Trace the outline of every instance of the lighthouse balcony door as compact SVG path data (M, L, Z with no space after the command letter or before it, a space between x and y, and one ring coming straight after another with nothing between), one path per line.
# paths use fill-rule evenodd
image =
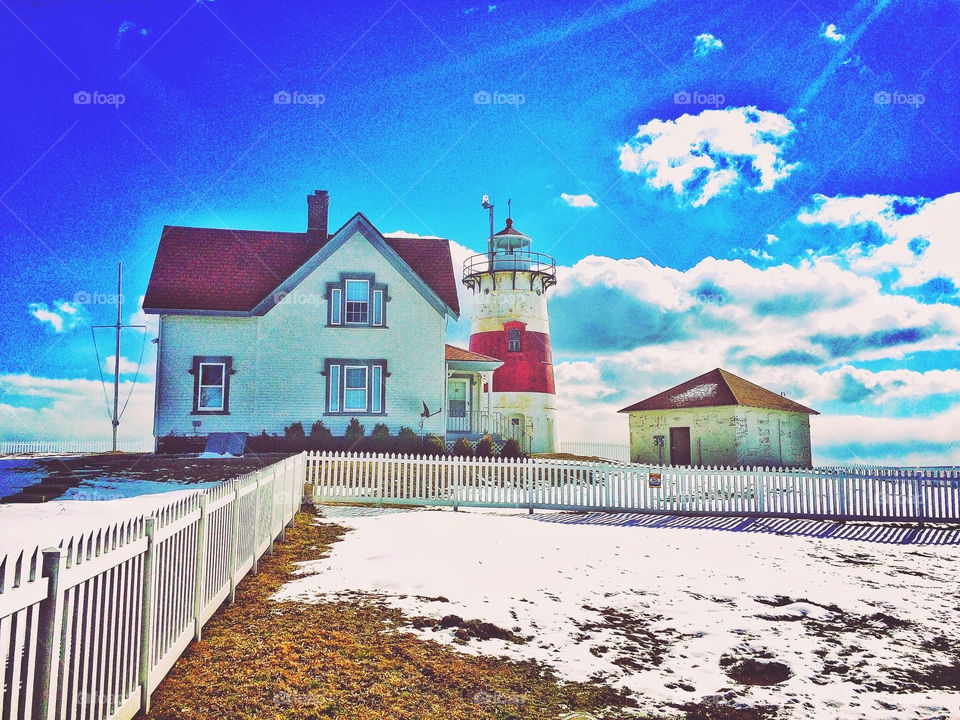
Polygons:
M473 432L472 391L472 384L469 378L452 377L448 379L447 397L448 401L448 432L468 434Z

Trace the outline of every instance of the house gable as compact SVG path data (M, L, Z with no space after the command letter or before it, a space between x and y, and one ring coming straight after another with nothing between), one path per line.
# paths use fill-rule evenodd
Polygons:
M249 317L266 314L286 292L295 287L349 238L359 234L397 269L441 316L459 317L457 288L448 241L440 238L416 239L385 237L359 212L332 235L320 239L309 234L165 226L143 303L144 311L152 314Z
M295 271L250 312L254 315L263 315L294 290L349 240L359 234L384 257L424 298L440 315L448 315L455 320L459 317L458 309L451 308L427 282L396 252L363 214L358 212L346 223L324 244L322 248Z

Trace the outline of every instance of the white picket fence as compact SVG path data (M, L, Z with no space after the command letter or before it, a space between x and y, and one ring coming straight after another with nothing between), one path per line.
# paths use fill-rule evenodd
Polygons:
M112 450L112 440L76 440L72 441L54 440L42 441L0 441L0 455L31 453L75 454L108 452ZM154 451L154 439L138 440L127 439L118 441L118 449L123 452L139 452L148 453Z
M626 443L588 442L561 441L559 452L590 457L595 457L625 463L630 463L630 446Z
M542 509L706 515L763 516L793 518L960 522L960 470L929 471L889 469L777 469L685 468L548 459L513 460L330 453L306 453L306 480L314 502L330 502Z
M146 516L137 516L88 532L64 536L57 547L30 546L0 552L0 708L3 720L69 720L76 719L124 720L149 707L150 695L193 639L200 637L202 626L228 597L232 602L236 585L250 570L256 571L258 560L292 521L302 502L305 457L302 453L268 467L173 502Z

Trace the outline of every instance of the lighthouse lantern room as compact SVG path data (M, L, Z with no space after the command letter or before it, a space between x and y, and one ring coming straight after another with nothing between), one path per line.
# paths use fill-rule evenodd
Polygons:
M554 258L531 251L531 238L514 228L512 216L507 218L505 228L493 234L493 207L484 196L484 207L489 209L491 219L487 253L468 257L464 264L463 283L474 293L474 308L471 324L470 351L502 360L503 365L493 372L490 393L491 412L499 414L504 421L521 430L530 451L537 453L555 452L557 447L556 403L546 292L557 282Z

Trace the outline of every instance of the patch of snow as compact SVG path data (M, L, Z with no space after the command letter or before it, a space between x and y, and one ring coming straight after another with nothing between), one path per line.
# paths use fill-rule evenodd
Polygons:
M100 501L80 501L60 499L44 503L32 504L0 504L0 557L9 552L28 545L44 547L55 546L65 537L72 536L151 512L197 491L181 490L170 492L168 483L164 492L133 497Z
M681 406L687 403L697 401L704 400L716 396L718 388L718 383L705 383L700 385L692 387L685 391L669 397L669 403L674 406Z
M488 621L528 639L525 643L475 639L454 646L465 652L534 660L549 664L568 680L598 679L633 692L643 711L676 714L674 705L717 700L753 706L777 705L788 718L922 718L958 710L957 692L909 684L898 672L952 662L948 649L958 646L960 555L954 546L917 546L702 529L617 526L610 515L552 516L574 522L537 522L548 517L494 512L325 508L324 517L353 528L325 559L303 564L302 576L287 583L274 599L313 602L368 593L411 616L439 618L451 614ZM775 686L739 685L726 673L732 657L786 664L792 676ZM427 629L409 631L452 645L454 629Z

